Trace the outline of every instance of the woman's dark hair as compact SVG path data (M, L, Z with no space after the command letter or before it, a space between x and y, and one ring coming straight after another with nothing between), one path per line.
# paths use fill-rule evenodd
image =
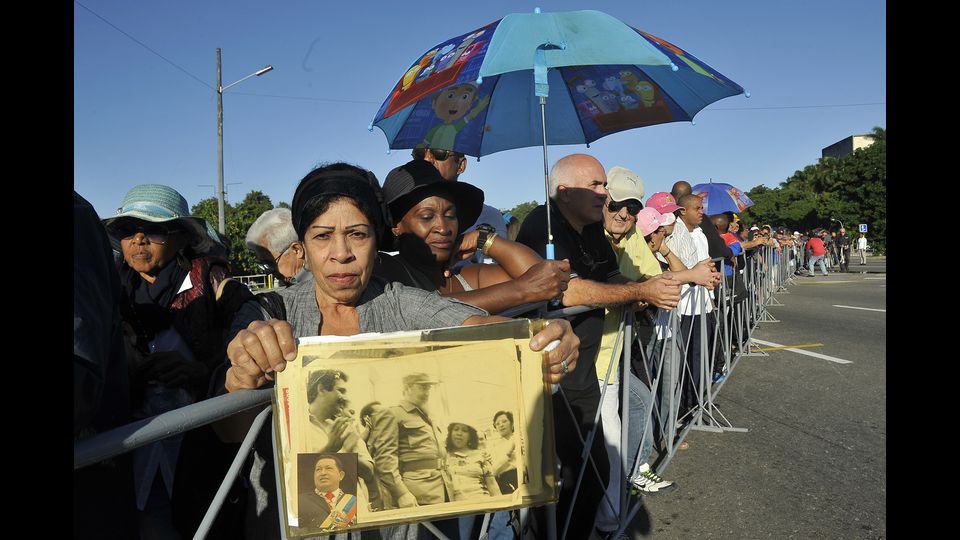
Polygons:
M462 426L467 428L469 435L467 445L468 449L477 449L479 446L479 439L477 430L468 424L457 422L453 422L448 425L448 433L446 441L446 447L448 451L454 451L455 449L452 442L452 430L454 426Z
M508 419L510 421L511 425L514 425L514 417L511 411L499 411L494 415L493 420L493 422L496 423L497 418L502 415L505 415Z
M306 231L316 218L326 212L332 203L343 198L349 198L371 223L378 247L381 243L387 216L380 185L375 175L370 171L347 163L340 162L318 166L299 181L291 206L293 224L300 241L304 241Z

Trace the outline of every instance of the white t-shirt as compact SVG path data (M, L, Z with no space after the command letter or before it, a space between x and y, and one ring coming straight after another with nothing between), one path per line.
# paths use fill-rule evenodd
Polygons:
M705 305L704 313L710 313L713 309L712 301L713 295L712 291L707 291L703 286L695 286L683 285L679 307L681 315L697 315L701 313L700 305ZM709 258L709 248L707 238L698 225L689 233L694 249L694 255L695 259L692 264L683 261L690 269L701 260ZM685 227L681 220L674 229Z

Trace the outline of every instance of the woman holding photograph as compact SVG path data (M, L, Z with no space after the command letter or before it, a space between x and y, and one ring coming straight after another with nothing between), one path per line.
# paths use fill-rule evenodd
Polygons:
M344 162L316 168L300 181L292 201L293 224L305 249L305 259L313 278L280 290L285 320L255 321L237 335L226 348L231 365L226 374L225 388L229 391L262 387L298 355L295 337L322 335L350 336L364 332L387 332L479 324L510 320L502 317L491 317L482 309L426 291L374 278L373 269L384 226L383 210L378 199L379 186L374 174ZM566 320L553 320L530 340L531 351L541 351L555 339L560 345L543 355L543 380L555 384L576 366L579 341ZM258 521L273 519L273 530L279 522L275 515L260 515Z
M296 356L295 336L331 335L348 336L366 332L387 332L479 324L510 320L502 317L490 316L483 310L455 299L443 298L434 293L373 278L373 268L384 224L375 188L376 180L368 171L347 164L339 163L315 169L300 182L293 199L293 219L300 241L304 243L306 261L314 278L283 289L277 293L283 299L286 320L254 321L230 342L227 348L231 366L227 372L225 387L231 391L262 386ZM544 357L544 382L556 383L575 366L579 341L566 320L558 319L532 338L530 344L532 350L541 351L550 341L559 340L559 346Z
M466 423L454 422L448 425L446 444L447 453L446 470L453 492L451 496L454 501L467 500L473 500L479 496L497 496L502 494L493 473L490 459L487 454L479 449L479 437L476 429Z

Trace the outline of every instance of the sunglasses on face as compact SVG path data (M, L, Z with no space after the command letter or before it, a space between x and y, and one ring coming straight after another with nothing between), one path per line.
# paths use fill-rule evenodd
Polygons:
M160 224L141 223L131 222L121 222L113 224L110 229L111 234L122 240L130 240L138 233L143 233L148 242L162 245L168 242L169 236L183 233L183 229L169 228Z
M436 149L428 149L436 161L444 161L452 156L460 159L464 157L456 152L450 150Z
M632 216L636 216L643 208L642 204L638 201L631 199L620 202L610 200L606 208L612 213L618 213L622 208L626 207L628 212Z
M289 244L273 261L272 263L262 262L258 263L257 266L263 273L268 274L278 274L279 272L278 268L279 262L283 255L288 251L291 246Z

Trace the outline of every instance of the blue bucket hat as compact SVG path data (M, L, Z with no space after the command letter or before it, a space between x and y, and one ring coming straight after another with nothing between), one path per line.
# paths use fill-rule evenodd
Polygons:
M157 184L141 184L130 189L125 196L115 216L102 220L114 247L119 250L119 238L115 238L111 230L111 224L123 218L131 218L156 223L177 222L191 234L190 246L198 253L203 253L215 247L223 248L214 229L206 220L190 215L188 203L180 193L168 186Z

